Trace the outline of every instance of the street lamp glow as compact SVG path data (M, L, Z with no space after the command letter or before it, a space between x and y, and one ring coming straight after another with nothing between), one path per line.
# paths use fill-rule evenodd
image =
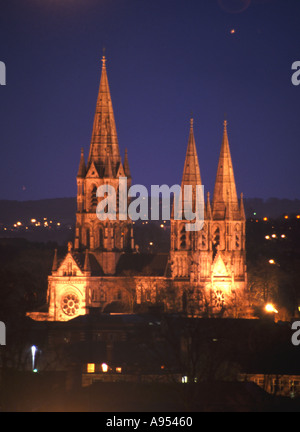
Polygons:
M101 366L102 370L103 373L107 373L108 371L108 365L105 363L104 362Z
M31 348L32 364L32 370L33 372L37 372L37 370L35 366L35 360L37 351L37 347L33 345Z
M269 261L269 265L270 264L274 265L275 264L275 260L274 259L270 259Z
M265 307L266 312L270 313L274 313L278 314L278 312L272 304L267 304Z

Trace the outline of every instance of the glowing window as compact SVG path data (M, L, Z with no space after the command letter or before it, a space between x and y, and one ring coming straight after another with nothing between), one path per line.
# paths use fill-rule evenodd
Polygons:
M107 373L108 371L108 365L104 363L101 365L101 368L103 373Z
M93 363L88 363L87 366L87 373L95 373L95 364Z

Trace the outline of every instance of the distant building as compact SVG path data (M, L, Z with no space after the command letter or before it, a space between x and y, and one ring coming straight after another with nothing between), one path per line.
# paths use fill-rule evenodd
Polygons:
M204 228L194 232L185 231L186 220L175 220L174 214L171 219L171 242L169 254L142 255L135 246L133 224L131 219L110 221L100 221L95 212L100 199L96 196L98 187L105 184L115 187L118 207L119 178L127 178L129 188L132 182L127 151L123 160L121 158L107 74L105 57L103 57L102 72L89 154L87 163L82 149L77 179L77 208L74 244L70 243L67 255L60 260L55 251L52 272L48 279L48 311L27 313L34 320L67 321L77 316L88 314L91 310L132 312L138 308L158 305L166 312L182 312L198 316L250 317L245 296L247 284L245 237L245 225L246 221L242 195L238 200L227 131L227 122L224 123L223 139L212 202L208 193L205 207ZM187 151L181 185L197 186L202 184L193 128L193 120L191 120Z

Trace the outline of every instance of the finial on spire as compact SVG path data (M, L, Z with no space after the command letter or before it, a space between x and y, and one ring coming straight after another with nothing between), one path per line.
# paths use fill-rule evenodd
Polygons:
M224 127L226 128L228 123L227 120L227 114L228 113L224 112Z
M190 120L190 127L193 128L194 119L192 117Z
M58 262L57 253L57 249L55 249L55 252L53 262L52 271L57 271L58 267Z
M242 220L246 220L246 216L244 204L244 195L245 194L241 193L240 198L240 212L241 218Z
M102 64L103 68L107 67L106 66L106 57L105 55L106 49L104 46L103 49Z

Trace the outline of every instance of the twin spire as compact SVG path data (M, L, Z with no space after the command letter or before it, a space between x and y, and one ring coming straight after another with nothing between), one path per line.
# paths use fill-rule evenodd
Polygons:
M223 138L219 160L213 198L212 207L211 206L209 192L207 195L206 216L208 218L212 217L216 220L222 220L226 218L231 219L238 220L245 215L242 195L241 198L241 204L240 206L237 197L236 186L232 161L229 144L227 128L227 121L224 121L224 127ZM190 130L187 150L181 186L188 185L202 185L199 163L194 135L193 124L193 118L190 121Z

